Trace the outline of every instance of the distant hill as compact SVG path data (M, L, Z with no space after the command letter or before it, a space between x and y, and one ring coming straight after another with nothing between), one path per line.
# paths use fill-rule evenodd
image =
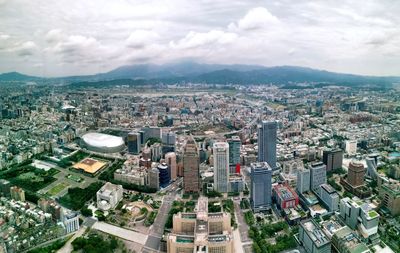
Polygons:
M16 72L8 72L10 73L6 73L0 74L0 81L34 81L39 79L41 78L37 77L26 75Z
M323 83L340 85L355 86L365 85L381 87L389 87L394 83L400 83L400 77L380 77L345 74L294 66L286 66L268 67L256 65L234 65L212 64L203 64L190 61L184 61L160 65L152 64L144 64L119 67L109 72L92 75L82 76L75 76L44 79L80 84L77 86L92 85L97 85L92 82L100 82L107 85L120 84L129 80L137 80L137 82L128 82L133 84L160 83L170 83L185 82L217 84L281 84L306 83ZM41 79L38 77L34 77L25 75L15 72L0 74L0 81L27 81ZM121 80L119 81L110 82L114 80Z

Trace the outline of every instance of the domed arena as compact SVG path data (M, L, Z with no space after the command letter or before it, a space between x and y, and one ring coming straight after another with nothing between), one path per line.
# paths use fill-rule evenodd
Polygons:
M125 146L125 144L122 137L115 136L101 133L92 132L86 134L81 137L81 145L85 148L91 151L103 153L115 153L124 150Z

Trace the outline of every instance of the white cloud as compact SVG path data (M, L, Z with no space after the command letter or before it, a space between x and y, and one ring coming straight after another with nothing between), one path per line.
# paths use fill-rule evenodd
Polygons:
M267 27L271 25L275 25L279 23L279 22L278 18L270 13L266 8L262 7L258 7L248 11L246 15L236 23L231 23L229 26L230 29L251 30L253 30Z
M172 48L185 49L195 48L205 46L212 46L216 44L225 44L232 43L238 36L236 33L226 32L218 30L214 30L204 33L202 33L191 31L183 38L176 42L171 40L170 45Z
M148 30L136 30L130 34L126 41L127 46L131 48L141 48L146 47L144 46L154 43L158 38L159 40L159 36L156 32Z
M45 38L46 42L51 43L57 42L64 38L65 38L65 36L60 29L51 29L45 36Z
M32 41L26 41L12 49L12 51L16 52L18 56L31 56L35 53L37 49L37 45Z

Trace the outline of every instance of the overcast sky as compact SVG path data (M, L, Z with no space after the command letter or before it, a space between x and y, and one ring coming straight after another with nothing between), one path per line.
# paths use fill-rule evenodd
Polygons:
M60 0L0 0L0 72L18 71L23 73L42 76L58 76L88 74L108 71L122 65L148 63L162 63L184 59L192 59L199 62L210 63L223 63L258 64L267 66L286 65L296 65L339 72L374 75L400 75L400 0L356 0L352 1L336 0L281 0L277 1L237 0Z

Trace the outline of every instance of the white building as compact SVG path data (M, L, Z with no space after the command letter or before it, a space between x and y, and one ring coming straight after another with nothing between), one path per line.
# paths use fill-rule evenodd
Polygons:
M213 149L214 171L214 188L216 191L225 193L228 192L229 188L229 147L228 143L224 142L218 142L213 144Z
M111 183L107 182L97 193L97 207L100 209L105 211L116 207L116 206L123 196L123 187L120 185L115 185Z
M334 189L328 184L324 184L320 185L320 194L319 196L324 203L328 208L330 212L334 212L338 210L339 208L339 202L340 198L338 194L335 189Z
M357 141L355 140L347 140L345 143L345 150L348 155L355 155L357 152Z
M320 190L319 186L322 184L324 184L327 182L326 173L326 164L325 166L322 162L318 162L318 163L311 164L311 166L309 166L310 172L310 180L311 178L310 185L310 189L313 191L318 191Z
M297 171L297 181L296 188L299 193L303 193L309 191L310 189L310 170L304 168Z
M63 223L65 227L67 234L72 233L80 229L79 221L79 216L77 212L65 211L64 210L63 219Z

